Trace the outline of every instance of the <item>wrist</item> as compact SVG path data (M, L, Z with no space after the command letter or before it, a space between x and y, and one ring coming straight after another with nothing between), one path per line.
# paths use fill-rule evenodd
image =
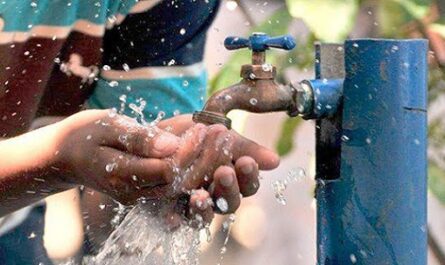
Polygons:
M47 158L48 164L46 165L46 169L48 173L48 179L52 182L59 188L65 189L69 189L75 186L75 185L72 181L74 173L73 172L73 167L70 162L69 155L69 146L67 146L67 141L69 133L70 135L69 129L65 125L63 121L50 125L52 133L49 140L50 146L49 151L47 154Z

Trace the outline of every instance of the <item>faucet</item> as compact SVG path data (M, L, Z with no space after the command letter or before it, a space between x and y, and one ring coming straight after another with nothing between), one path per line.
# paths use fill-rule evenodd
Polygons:
M252 63L243 65L241 69L241 74L242 80L238 83L233 85L218 92L209 98L202 111L195 112L193 116L193 121L208 124L213 124L220 123L231 129L231 120L225 116L232 110L235 109L245 110L250 112L261 113L279 111L286 111L291 116L295 116L299 114L297 100L297 94L302 89L298 89L293 85L286 85L280 84L275 80L276 74L276 67L266 63L266 51L270 48L275 48L289 50L293 49L297 45L292 37L288 35L277 37L270 37L264 33L254 33L248 39L237 37L229 37L225 39L224 46L229 50L234 50L244 48L249 48L252 52Z
M286 85L280 84L275 80L277 68L266 62L266 51L270 48L274 48L286 50L292 50L296 45L294 38L289 35L270 37L266 34L257 32L252 34L248 39L237 37L229 37L225 39L224 45L229 51L248 47L252 52L252 63L241 66L241 81L216 93L209 98L202 111L198 111L193 114L193 121L208 124L222 124L231 129L231 121L226 115L232 110L237 109L257 113L284 111L291 117L299 116L305 119L317 119L335 115L342 93L343 79L325 79L303 80L299 82L292 82Z

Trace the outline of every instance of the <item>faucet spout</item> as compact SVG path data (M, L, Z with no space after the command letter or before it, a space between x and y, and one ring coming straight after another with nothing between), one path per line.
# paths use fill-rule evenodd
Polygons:
M231 121L225 116L232 110L243 110L255 113L261 113L282 111L286 111L291 115L297 112L296 95L297 91L290 85L283 85L279 84L273 79L248 79L244 78L240 82L218 92L209 98L203 110L194 114L194 120L208 124L221 123L230 128Z
M265 80L253 80L243 79L242 81L232 86L222 90L209 98L203 110L206 111L226 115L232 110L236 109L250 111L248 112L260 113L280 111L292 111L295 107L295 94L293 90L290 86L284 86L277 83L273 79Z

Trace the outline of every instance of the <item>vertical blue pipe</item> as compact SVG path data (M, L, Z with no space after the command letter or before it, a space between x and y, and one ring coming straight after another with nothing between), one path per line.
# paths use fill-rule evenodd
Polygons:
M357 264L373 265L396 264L425 265L427 261L426 210L426 174L427 170L426 149L426 140L427 42L423 40L382 40L365 39L345 41L345 70L346 74L343 91L342 114L341 158L339 175L337 179L325 178L317 173L318 255L318 265Z

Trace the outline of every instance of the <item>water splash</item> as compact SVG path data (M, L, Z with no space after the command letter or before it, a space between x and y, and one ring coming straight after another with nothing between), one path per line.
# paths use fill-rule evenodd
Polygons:
M230 236L230 234L232 226L236 219L236 215L234 214L230 214L228 218L228 220L223 223L223 232L227 233L226 234L223 244L223 245L220 249L220 259L218 265L221 265L225 255L227 251L227 246Z
M152 205L146 201L145 203L140 202L132 209L127 214L121 224L117 227L106 241L100 252L95 257L86 257L82 264L93 265L144 265L148 264L157 265L193 265L198 264L199 244L200 246L199 231L194 229L184 224L177 229L171 232L162 221L155 213L151 211Z
M286 199L285 198L284 193L290 183L294 182L298 182L305 178L306 177L306 173L304 169L302 168L297 168L290 170L285 178L286 179L277 180L272 183L272 188L274 192L275 197L278 203L282 205L286 205L287 203Z
M136 117L142 125L146 126L147 124L147 123L145 119L144 114L143 112L145 108L147 103L145 100L141 99L137 100L137 102L138 104L139 102L139 106L134 103L130 103L128 107L135 113Z

